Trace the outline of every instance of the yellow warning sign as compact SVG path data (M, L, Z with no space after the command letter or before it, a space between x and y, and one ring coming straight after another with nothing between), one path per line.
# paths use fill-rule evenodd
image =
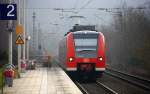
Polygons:
M17 38L15 43L18 44L24 44L24 42L20 35L17 37Z
M22 26L18 24L17 26L16 24L16 33L17 35L22 34L23 30L22 32Z

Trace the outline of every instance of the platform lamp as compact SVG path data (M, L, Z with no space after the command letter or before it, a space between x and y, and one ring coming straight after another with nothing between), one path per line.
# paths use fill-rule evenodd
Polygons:
M26 38L26 41L27 45L26 43L27 49L27 60L29 60L29 40L31 40L31 36L29 34Z

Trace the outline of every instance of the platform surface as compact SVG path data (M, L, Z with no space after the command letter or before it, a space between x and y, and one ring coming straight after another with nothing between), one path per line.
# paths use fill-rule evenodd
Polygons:
M82 94L82 93L78 88L72 81L64 71L59 67L54 67L50 68L39 68L35 70L33 70L25 71L27 72L20 75L23 76L19 79L15 79L14 82L13 87L9 87L5 86L4 89L4 94Z

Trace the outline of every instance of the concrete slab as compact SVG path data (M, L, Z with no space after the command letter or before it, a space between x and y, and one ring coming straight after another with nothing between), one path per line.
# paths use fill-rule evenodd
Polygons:
M78 88L71 80L65 72L59 67L53 67L49 69L45 68L39 68L35 70L31 70L26 72L27 73L21 74L22 78L18 79L15 79L14 82L13 87L4 87L4 94L82 94L82 93Z

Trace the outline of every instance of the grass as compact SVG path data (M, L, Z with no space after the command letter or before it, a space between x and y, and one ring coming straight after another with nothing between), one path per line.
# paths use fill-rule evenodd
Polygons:
M4 69L0 68L0 90L2 88L3 84L3 70Z

